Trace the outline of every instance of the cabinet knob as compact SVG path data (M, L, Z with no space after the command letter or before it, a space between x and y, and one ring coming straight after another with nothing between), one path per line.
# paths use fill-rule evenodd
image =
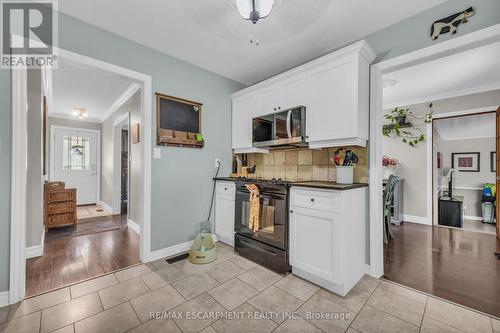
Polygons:
M315 202L315 199L313 198L310 199L311 202Z
M278 107L278 110L281 110L281 107Z
M294 211L292 210L290 210L290 213L294 213Z
M225 187L224 190L227 191L227 187Z
M275 111L278 109L275 107L274 110Z

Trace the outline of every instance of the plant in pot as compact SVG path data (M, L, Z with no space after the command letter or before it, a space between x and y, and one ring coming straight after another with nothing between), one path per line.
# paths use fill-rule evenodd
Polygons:
M433 106L433 102L428 104L429 111L424 116L420 117L413 113L410 108L404 108L396 107L395 109L384 115L384 119L389 122L383 125L382 131L384 136L389 137L394 135L400 138L402 142L414 147L425 140L425 133L419 128L414 126L409 120L412 119L422 120L426 123L432 122Z

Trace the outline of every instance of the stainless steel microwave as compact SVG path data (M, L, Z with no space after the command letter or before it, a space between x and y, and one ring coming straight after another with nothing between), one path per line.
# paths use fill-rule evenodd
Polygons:
M253 147L264 148L284 148L288 146L294 147L301 146L307 146L306 139L306 109L303 105L297 107L267 115L253 118Z

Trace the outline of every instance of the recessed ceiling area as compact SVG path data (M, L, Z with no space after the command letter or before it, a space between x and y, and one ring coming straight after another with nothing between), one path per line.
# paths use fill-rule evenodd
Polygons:
M433 125L442 140L446 141L451 140L486 138L495 137L495 120L496 114L493 112L491 113L466 116L444 119L438 119L434 120Z
M481 91L500 89L500 63L497 58L500 53L500 42L459 53L390 73L384 76L384 88L383 92L384 108L415 104L468 94Z
M58 60L58 68L52 69L52 79L53 103L52 108L49 108L49 116L53 117L66 118L80 120L78 116L73 114L73 108L84 108L87 112L87 117L82 120L100 122L106 119L114 109L122 96L131 89L138 86L137 84L126 78L116 74L61 58Z
M208 1L192 0L145 1L129 0L113 1L91 0L64 0L59 3L59 10L76 18L111 32L241 83L249 85L319 57L331 51L348 44L446 1L444 0L430 0L408 1L402 6L400 0L375 1L371 0L342 1L320 0L309 1L299 0L278 0L270 16L254 25L254 37L261 43L256 47L249 44L251 23L242 19L234 7L234 0L212 0Z

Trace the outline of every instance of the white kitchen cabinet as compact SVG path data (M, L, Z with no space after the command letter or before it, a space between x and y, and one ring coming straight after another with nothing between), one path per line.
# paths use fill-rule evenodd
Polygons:
M352 145L365 146L369 136L368 128L369 124L369 80L368 76L369 68L369 62L359 54L335 60L307 71L307 125L308 141L311 148Z
M215 204L215 234L219 241L231 246L234 246L234 230L235 208L235 182L217 181L216 185Z
M299 74L279 80L277 83L272 85L258 90L259 106L258 115L264 115L279 112L291 108L304 105L306 103L305 96L306 91L305 78L305 74Z
M364 40L349 46L235 93L231 97L233 101L233 148L237 154L259 150L252 147L251 128L251 121L253 117L277 112L298 106L306 106L306 138L310 148L318 148L353 145L365 147L369 136L369 65L375 58L375 54ZM258 152L268 152L263 149Z
M257 152L268 153L267 149L252 148L252 119L256 114L258 106L258 98L257 94L246 94L232 99L232 147L235 153L248 153Z
M339 191L296 187L292 186L290 193L290 262L293 273L336 293L345 296L349 291L362 277L365 271L365 231L367 220L366 212L367 198L367 188L361 188Z
M281 85L282 87L282 103L280 103L281 108L285 110L299 106L306 106L306 81L305 74L301 73L301 74L290 77L283 80Z
M259 108L258 115L264 115L273 113L278 112L281 108L282 101L283 95L282 87L279 83L262 89L258 91L259 101Z

